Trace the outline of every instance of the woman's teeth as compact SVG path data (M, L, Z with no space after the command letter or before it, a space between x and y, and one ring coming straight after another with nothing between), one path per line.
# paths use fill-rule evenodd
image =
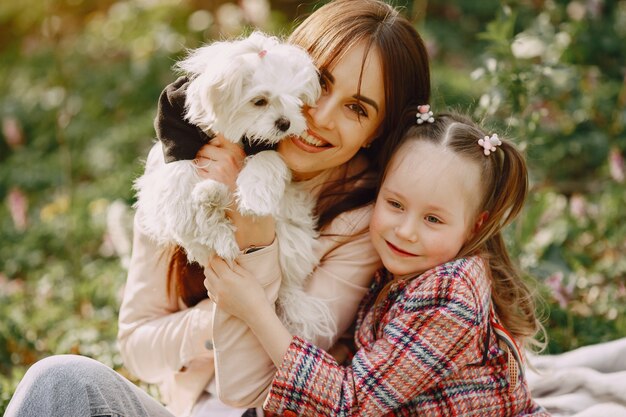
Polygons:
M318 147L322 147L327 145L327 143L316 138L309 134L306 131L301 134L301 139L306 143L310 145Z

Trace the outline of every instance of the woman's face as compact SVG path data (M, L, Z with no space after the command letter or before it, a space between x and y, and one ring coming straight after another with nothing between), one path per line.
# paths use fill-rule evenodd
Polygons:
M311 178L323 170L339 166L350 160L360 148L372 139L383 119L385 110L383 78L381 63L378 51L374 49L370 50L364 65L359 92L359 77L365 51L365 42L360 42L352 48L328 71L323 71L320 77L322 89L322 94L315 107L305 108L308 130L300 137L292 137L280 143L278 150L292 171L295 179L300 180Z

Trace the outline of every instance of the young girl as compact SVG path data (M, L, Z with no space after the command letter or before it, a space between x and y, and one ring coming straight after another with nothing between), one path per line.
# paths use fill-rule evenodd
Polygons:
M432 119L420 112L417 119L423 123L407 129L384 172L370 224L370 238L384 265L360 306L355 341L358 350L348 365L342 367L327 353L306 340L289 334L280 322L253 274L240 266L234 266L237 278L224 273L227 265L219 259L212 260L205 284L218 307L227 310L248 324L278 368L264 407L267 411L281 415L318 416L379 416L386 415L491 416L548 415L531 400L523 372L522 356L517 348L527 343L540 327L536 319L530 292L512 263L503 242L502 228L511 222L521 210L527 191L527 171L523 157L510 142L489 136L467 118L451 114L442 114Z

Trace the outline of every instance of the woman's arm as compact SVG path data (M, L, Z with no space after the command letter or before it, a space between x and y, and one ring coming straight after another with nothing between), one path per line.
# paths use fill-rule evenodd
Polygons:
M132 256L119 317L118 343L125 366L135 375L144 381L152 383L160 382L169 375L180 370L196 359L210 360L213 354L208 343L212 340L212 315L215 305L207 299L188 309L180 309L176 295L167 293L167 272L172 249L159 247L144 233L136 215L134 225L134 236Z
M220 258L213 259L205 272L205 284L212 298L222 311L241 320L243 324L249 327L271 359L275 366L279 366L285 353L291 342L292 336L280 320L274 309L274 301L268 299L262 284L247 270L238 263L230 266Z

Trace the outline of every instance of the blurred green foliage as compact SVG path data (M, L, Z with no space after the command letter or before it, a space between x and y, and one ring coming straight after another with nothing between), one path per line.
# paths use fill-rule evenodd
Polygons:
M77 353L91 356L125 373L115 345L117 315L128 253L128 206L133 203L132 182L141 172L141 162L154 139L152 120L161 88L175 78L170 67L185 51L213 38L238 34L247 26L256 26L273 33L288 34L294 16L316 2L297 7L292 1L250 0L236 4L223 0L105 0L25 0L0 3L0 209L0 412L4 409L24 371L35 361L50 354ZM525 271L539 281L538 292L543 296L551 353L626 335L626 229L624 168L626 107L626 0L568 1L397 1L424 34L432 59L435 109L451 106L467 110L517 141L527 152L533 176L532 191L525 214L508 233L509 244Z
M626 151L626 1L562 1L505 2L479 38L487 42L483 64L472 73L472 79L486 84L475 110L478 116L484 117L516 139L526 149L533 178L533 191L525 214L511 234L510 242L524 270L540 280L550 314L547 324L551 352L558 352L585 344L609 340L626 335L626 214L622 208L626 205L626 191L624 157Z

